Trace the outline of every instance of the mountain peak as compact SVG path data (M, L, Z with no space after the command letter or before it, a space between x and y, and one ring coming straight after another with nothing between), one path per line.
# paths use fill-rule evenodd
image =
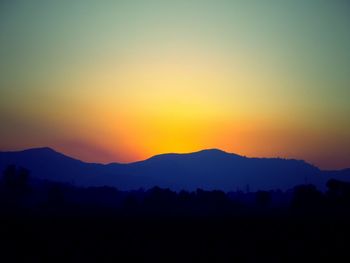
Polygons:
M58 152L56 151L52 148L48 147L38 147L36 148L32 148L31 150L41 151L52 152Z
M229 153L220 149L216 148L208 148L210 149L205 149L192 153L195 154L202 154L200 153L205 154L226 155L233 155L240 156L238 155L233 153Z
M30 148L22 150L14 150L2 151L0 152L7 153L34 153L32 152L41 153L60 153L58 152L52 148L48 147L37 147L35 148Z
M231 153L227 152L220 149L214 148L209 148L211 149L206 149L191 153L189 153L189 155L205 157L211 158L216 157L222 158L229 157L243 157L237 154L233 153Z
M88 186L105 185L112 185L122 189L136 189L142 187L151 187L156 185L176 189L197 189L198 187L210 189L219 189L227 191L233 190L238 188L243 189L246 185L250 185L251 189L258 189L262 190L279 189L286 190L298 184L304 184L305 180L324 188L326 180L332 177L343 179L347 177L347 171L323 172L303 161L273 158L250 158L212 148L190 153L181 154L173 153L157 155L149 159L135 163L115 165L103 165L83 162L58 152L48 147L40 147L17 152L0 152L0 170L5 168L9 164L14 164L25 167L31 171L33 176L40 179L47 179L62 182L71 182L76 180L79 184Z
M216 148L207 148L209 149L204 149L197 152L198 153L206 153L204 152L213 153L221 153L226 154L228 153L220 149Z
M43 153L47 154L52 153L61 154L54 149L49 147L38 147L36 148L26 149L21 152L32 152Z
M148 159L151 160L157 160L167 158L165 159L177 157L184 158L190 157L210 159L215 158L238 157L243 157L241 156L233 153L229 153L217 148L211 148L207 149L204 149L199 151L187 153L168 153L156 155Z

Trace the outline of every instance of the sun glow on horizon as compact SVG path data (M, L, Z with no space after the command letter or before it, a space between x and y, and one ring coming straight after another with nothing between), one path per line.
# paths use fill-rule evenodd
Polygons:
M282 5L271 2L218 1L130 1L75 1L71 3L56 2L46 5L20 0L13 4L3 4L0 28L1 49L0 108L1 134L0 149L19 149L41 146L49 146L86 161L101 162L131 162L168 152L191 152L207 148L217 148L246 156L269 157L277 156L303 159L324 168L344 168L350 166L349 76L350 62L349 52L350 38L348 31L350 20L345 8L338 3L306 3L291 0Z

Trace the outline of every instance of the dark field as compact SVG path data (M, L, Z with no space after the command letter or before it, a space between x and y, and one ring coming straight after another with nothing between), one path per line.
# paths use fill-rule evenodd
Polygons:
M18 170L10 166L0 182L0 252L1 262L204 262L325 262L348 262L350 258L348 250L350 233L350 184L332 179L327 184L328 191L322 193L312 185L299 185L289 191L230 192L197 190L192 192L183 191L177 192L156 187L150 189L124 192L110 187L93 187L85 188L45 181L29 180L27 169Z
M158 262L201 262L205 261L214 262L301 262L305 261L314 262L324 260L331 262L340 261L346 262L349 258L348 248L350 231L348 218L269 216L218 218L171 218L167 217L147 218L96 217L39 217L1 218L1 258L6 259L1 262Z

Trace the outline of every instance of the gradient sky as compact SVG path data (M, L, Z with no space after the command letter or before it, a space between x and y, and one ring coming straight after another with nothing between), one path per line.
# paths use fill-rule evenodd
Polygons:
M346 0L284 1L183 0L67 1L0 1L0 150L12 150L42 146L50 146L69 155L88 161L105 162L117 161L124 162L137 161L163 152L189 152L207 148L217 148L247 156L296 158L303 159L324 169L350 168L350 5Z

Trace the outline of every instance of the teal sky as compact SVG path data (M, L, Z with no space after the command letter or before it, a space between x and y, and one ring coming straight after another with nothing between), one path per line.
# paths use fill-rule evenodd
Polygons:
M346 0L324 1L262 1L204 0L150 1L146 0L108 1L23 1L0 1L0 149L18 149L40 146L49 146L88 161L134 161L160 152L189 151L213 147L251 156L280 156L304 159L321 167L328 169L350 167L350 5Z

